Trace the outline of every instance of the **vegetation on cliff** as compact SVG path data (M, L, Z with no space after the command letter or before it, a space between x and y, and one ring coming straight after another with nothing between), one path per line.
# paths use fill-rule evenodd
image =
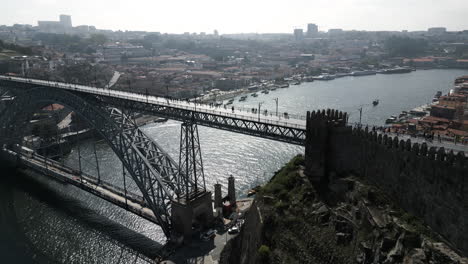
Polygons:
M445 244L438 242L441 238L424 225L420 220L398 208L379 190L362 182L353 176L332 180L326 193L317 193L304 174L304 161L302 156L297 156L282 168L258 193L253 206L247 215L246 222L239 236L234 239L226 246L221 259L221 263L374 263L468 263L467 258L462 258Z

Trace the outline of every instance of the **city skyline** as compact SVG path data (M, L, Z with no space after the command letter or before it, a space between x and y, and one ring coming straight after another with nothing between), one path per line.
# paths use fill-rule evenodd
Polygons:
M241 0L234 5L222 8L219 4L211 0L204 0L196 2L175 1L168 3L112 1L95 1L85 0L80 2L49 0L18 0L5 3L0 16L0 24L11 25L15 23L37 25L38 20L57 20L59 14L71 15L73 19L73 26L84 25L93 25L100 29L144 31L157 31L165 33L202 32L212 33L216 28L221 34L238 33L292 33L293 28L301 28L306 31L308 23L318 24L320 32L335 28L341 28L345 30L396 31L406 30L413 31L426 30L432 27L446 27L448 31L458 31L468 29L468 21L464 18L468 9L468 2L461 0L451 0L427 4L427 1L417 0L406 1L398 0L390 3L386 1L356 0L326 1L322 0L312 1L295 0L287 3L259 1L253 2Z

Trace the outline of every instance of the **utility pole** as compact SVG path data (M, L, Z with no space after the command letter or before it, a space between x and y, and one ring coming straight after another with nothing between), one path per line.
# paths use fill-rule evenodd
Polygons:
M149 88L145 87L146 98L147 104L149 100L149 94L148 89Z
M362 113L362 106L358 109L359 111L359 115L360 113L359 118L359 127L361 127Z
M263 103L264 102L259 102L258 111L258 121L260 121L260 112L261 106Z
M276 116L279 117L278 114L278 98L276 98L272 99L276 102Z

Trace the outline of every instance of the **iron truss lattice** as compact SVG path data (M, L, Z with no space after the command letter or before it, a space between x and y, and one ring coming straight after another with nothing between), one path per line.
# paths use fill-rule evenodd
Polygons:
M180 148L179 163L179 172L185 177L180 177L181 182L179 184L183 190L186 201L189 201L193 196L197 196L201 192L205 192L206 188L200 144L197 124L191 121L187 121L181 124Z
M126 96L119 96L117 91L110 92L110 90L85 86L21 78L15 78L4 76L0 76L0 84L9 87L14 87L22 89L33 86L39 86L70 90L74 93L84 96L94 96L104 105L113 106L117 108L164 117L170 119L181 121L192 120L197 124L215 128L269 139L299 145L305 145L305 122L303 126L297 126L293 124L286 124L279 122L266 122L263 120L247 119L241 115L236 116L199 110L189 109L181 107L176 104L165 104L146 101L138 94L126 93Z
M132 119L122 111L103 105L93 96L79 96L64 90L40 87L27 89L15 93L16 96L0 116L0 139L11 139L11 135L20 135L33 113L44 106L53 103L58 103L68 107L79 115L104 138L122 162L141 192L148 206L153 212L158 222L167 237L170 237L171 223L170 213L172 200L176 199L180 192L176 184L179 180L178 167L174 161L150 138L136 126ZM17 143L13 141L4 141L0 144L6 144ZM17 136L12 138L18 140L21 136Z
M297 127L292 127L258 121L244 119L240 116L236 117L210 113L206 112L189 110L181 108L142 102L131 101L120 98L101 96L99 98L103 104L111 105L119 108L132 110L138 112L144 113L181 121L192 120L197 124L209 127L255 136L298 145L304 145L305 141L305 128Z

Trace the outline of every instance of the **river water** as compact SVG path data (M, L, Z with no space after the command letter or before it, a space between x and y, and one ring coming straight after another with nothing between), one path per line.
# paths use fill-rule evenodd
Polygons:
M144 263L128 245L153 251L166 241L160 229L155 225L78 189L32 175L33 180L15 177L16 173L8 172L10 176L0 182L0 190L0 256L13 256L20 252L24 261L43 263L57 262L65 263L127 263L137 259L137 263ZM363 107L362 123L382 125L389 116L430 102L437 91L447 92L452 88L454 79L468 72L461 70L424 70L405 74L346 77L330 81L316 81L273 91L266 95L260 93L257 98L249 96L243 103L235 99L234 107L255 108L262 102L261 108L274 113L276 105L274 99L278 97L278 111L293 114L304 115L307 110L334 108L351 113L350 122L357 122L359 117L358 108ZM199 126L200 138L207 186L211 191L216 182L222 183L226 192L227 178L231 173L236 179L236 188L239 196L245 195L247 189L257 184L265 182L286 162L295 155L304 151L301 147ZM121 186L123 181L122 166L117 157L104 142L85 141L79 147L85 171L95 175L96 165L93 154L95 147L99 157L99 166L102 179ZM144 127L145 132L153 138L178 162L180 123L175 120L160 124L151 124ZM74 167L78 167L77 146L63 162ZM127 176L126 184L136 191L135 187ZM371 103L376 98L381 102L374 108Z

